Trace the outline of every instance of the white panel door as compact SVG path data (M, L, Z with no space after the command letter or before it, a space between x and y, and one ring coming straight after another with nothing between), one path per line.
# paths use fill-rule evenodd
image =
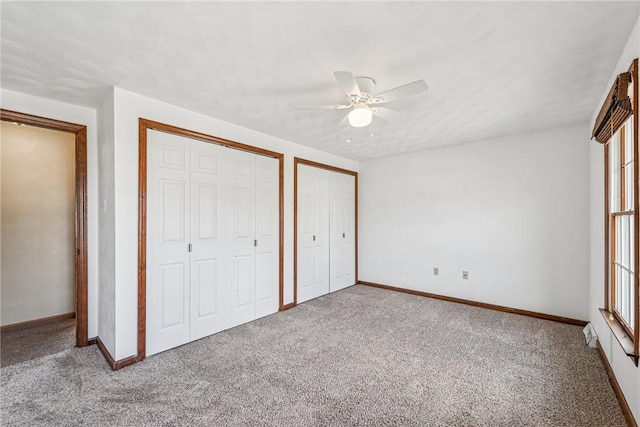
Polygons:
M255 155L250 153L237 150L227 150L227 222L227 237L226 241L227 265L227 290L230 327L245 323L254 319L256 303L255 298L255 164Z
M330 293L330 267L330 222L329 197L330 193L329 172L323 169L316 168L315 192L314 196L315 216L314 269L315 292L314 298Z
M255 287L256 297L255 318L262 317L277 312L279 308L279 228L280 224L279 217L279 161L273 158L257 155L255 159L256 183L255 222L256 226L255 269Z
M342 179L344 183L343 192L343 233L337 237L342 237L343 243L343 271L341 285L341 289L355 284L356 278L356 262L355 258L356 252L356 242L355 206L356 202L355 195L355 176L347 174L342 174Z
M330 192L330 200L329 204L330 216L330 291L334 292L341 289L345 286L345 240L346 235L345 230L345 183L344 174L335 172L329 172Z
M150 130L148 134L147 168L148 172L147 199L147 276L146 348L148 356L188 342L190 326L189 311L189 267L188 236L190 227L188 202L190 198L189 177L190 171L189 140L177 136Z
M225 235L224 231L225 187L225 147L192 139L190 156L191 166L191 239L192 248L190 264L190 314L191 320L190 339L195 340L226 329L225 303Z
M303 302L355 284L356 269L355 256L355 176L300 164L298 168L297 211L297 302Z
M151 355L278 311L279 305L280 218L279 213L279 160L166 133L148 130L147 219L147 355Z
M356 284L356 177L352 175L345 175L345 201L344 206L345 212L344 216L345 220L345 261L344 286L346 287Z
M305 165L298 165L298 237L297 302L303 302L329 293L329 247L330 233L329 226L330 222L329 201L329 175L325 170Z
M297 281L297 302L300 303L314 298L314 270L315 210L315 199L314 195L315 181L315 168L299 164L297 175Z

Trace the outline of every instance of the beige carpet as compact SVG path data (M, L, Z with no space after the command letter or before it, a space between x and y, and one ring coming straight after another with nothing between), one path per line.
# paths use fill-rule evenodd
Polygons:
M144 361L113 373L94 346L66 351L1 369L1 425L60 426L64 425L115 426L316 426L339 425L368 426L626 426L625 420L596 351L585 346L580 327L487 310L363 286L355 286L279 313L149 358Z
M67 319L59 321L18 330L2 333L0 335L0 367L4 367L30 360L36 359L48 355L60 352L74 347L76 342L75 339L76 328L75 319Z

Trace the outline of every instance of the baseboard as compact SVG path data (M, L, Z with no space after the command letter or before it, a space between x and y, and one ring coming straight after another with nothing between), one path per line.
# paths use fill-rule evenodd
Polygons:
M597 342L597 348L598 352L606 371L610 382L618 400L625 417L629 426L630 427L639 427L634 417L623 393L619 385L614 373L608 360L601 345L599 339Z
M474 306L487 309L538 318L548 320L585 327L588 322L586 321L559 316L508 307L458 298L429 293L420 291L369 282L363 281L358 281L358 284L384 289L410 294L425 297Z
M89 338L87 341L87 346L93 345L97 344L97 337L92 337L94 338Z
M66 313L33 320L6 325L0 327L0 333L3 333L23 329L35 326L37 326L75 318L75 311L70 313Z
M138 362L139 358L136 356L132 356L116 361L113 357L109 352L98 336L95 339L97 345L110 367L115 371Z

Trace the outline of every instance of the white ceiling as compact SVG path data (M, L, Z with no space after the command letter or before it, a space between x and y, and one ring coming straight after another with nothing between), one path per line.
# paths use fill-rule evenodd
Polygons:
M610 77L618 57L638 17L640 2L275 2L87 2L1 2L1 84L3 88L97 108L112 85L275 136L354 159L366 159L590 120ZM351 130L351 143L346 142L348 128L334 129L345 111L299 109L295 106L342 103L344 98L331 73L339 69L374 78L380 92L423 78L430 86L429 92L388 105L403 112L396 123L377 119L365 130Z

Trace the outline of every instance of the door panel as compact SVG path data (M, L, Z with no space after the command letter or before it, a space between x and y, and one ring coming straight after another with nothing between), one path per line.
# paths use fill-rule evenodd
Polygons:
M315 184L315 168L300 164L298 166L297 213L297 302L299 303L307 301L315 297L314 286L314 274L315 206L314 190Z
M228 150L226 154L226 162L229 173L227 177L227 235L226 256L228 260L229 270L227 277L227 292L230 296L228 303L230 311L229 318L231 327L255 319L255 286L254 282L255 262L255 175L255 155L250 153L236 150Z
M233 269L236 288L235 305L232 309L242 309L248 306L252 303L253 277L252 271L253 259L253 254L247 254L245 255L235 255L233 262Z
M355 177L352 175L344 175L345 182L344 193L344 230L345 234L344 247L344 267L343 288L356 284L356 240L355 207L356 203L355 194Z
M193 263L195 267L193 272L191 285L195 292L193 293L196 309L194 318L198 319L202 319L219 314L218 305L218 296L216 291L218 266L216 259L211 258L209 259L202 259L198 260Z
M271 251L264 253L258 253L256 256L256 275L257 307L262 307L262 310L256 310L256 317L258 318L277 311L277 286L273 287L273 276L277 277L275 268L278 264L277 260L274 260L274 255ZM266 278L270 279L270 282L260 281L260 278ZM276 308L272 307L274 302L276 303Z
M280 240L279 229L280 225L279 214L279 163L278 159L255 155L256 173L256 213L255 217L256 229L256 241L255 292L256 298L255 317L259 318L277 312L279 307L279 262Z
M236 186L233 188L234 214L234 225L233 229L235 233L234 239L249 239L252 237L254 228L253 225L253 189Z
M167 134L149 130L148 168L147 269L147 356L189 342L189 286L188 273L189 269L188 240L187 234L189 229L188 211L189 189L188 182L190 170L189 159L189 144L187 140Z
M329 257L330 253L330 227L329 194L330 189L329 176L329 172L323 169L316 168L315 191L314 195L315 221L314 262L316 267L314 273L314 298L329 293L330 289L329 279L330 277L330 261Z
M331 252L332 263L331 268L331 291L333 292L355 284L355 177L348 174L336 174L332 177L335 185L332 189L331 201L334 205L331 209L333 213ZM332 193L334 188L336 192Z
M172 264L165 264L159 265L159 285L160 299L162 303L160 326L160 332L170 334L175 330L187 324L188 320L186 316L188 307L185 303L188 299L185 293L186 283L186 267L184 263L176 263Z
M342 289L344 280L344 196L344 185L343 174L339 173L330 173L330 204L329 208L330 212L330 290L332 292Z
M225 302L224 281L224 257L225 245L222 218L225 214L219 210L224 208L225 167L224 163L225 147L190 139L191 183L191 224L190 241L192 245L191 260L190 314L191 318L190 339L195 340L222 330L227 327L226 317L224 311Z
M158 195L162 207L160 224L162 237L160 243L164 245L168 244L181 243L185 242L185 219L184 215L186 211L185 207L186 193L185 182L181 181L162 179L159 183L159 190Z
M217 194L218 190L218 186L214 184L196 183L193 186L194 189L193 194L195 198L194 214L193 216L194 224L193 237L196 240L211 241L216 241L218 234L218 226L217 222L218 212L218 199Z

